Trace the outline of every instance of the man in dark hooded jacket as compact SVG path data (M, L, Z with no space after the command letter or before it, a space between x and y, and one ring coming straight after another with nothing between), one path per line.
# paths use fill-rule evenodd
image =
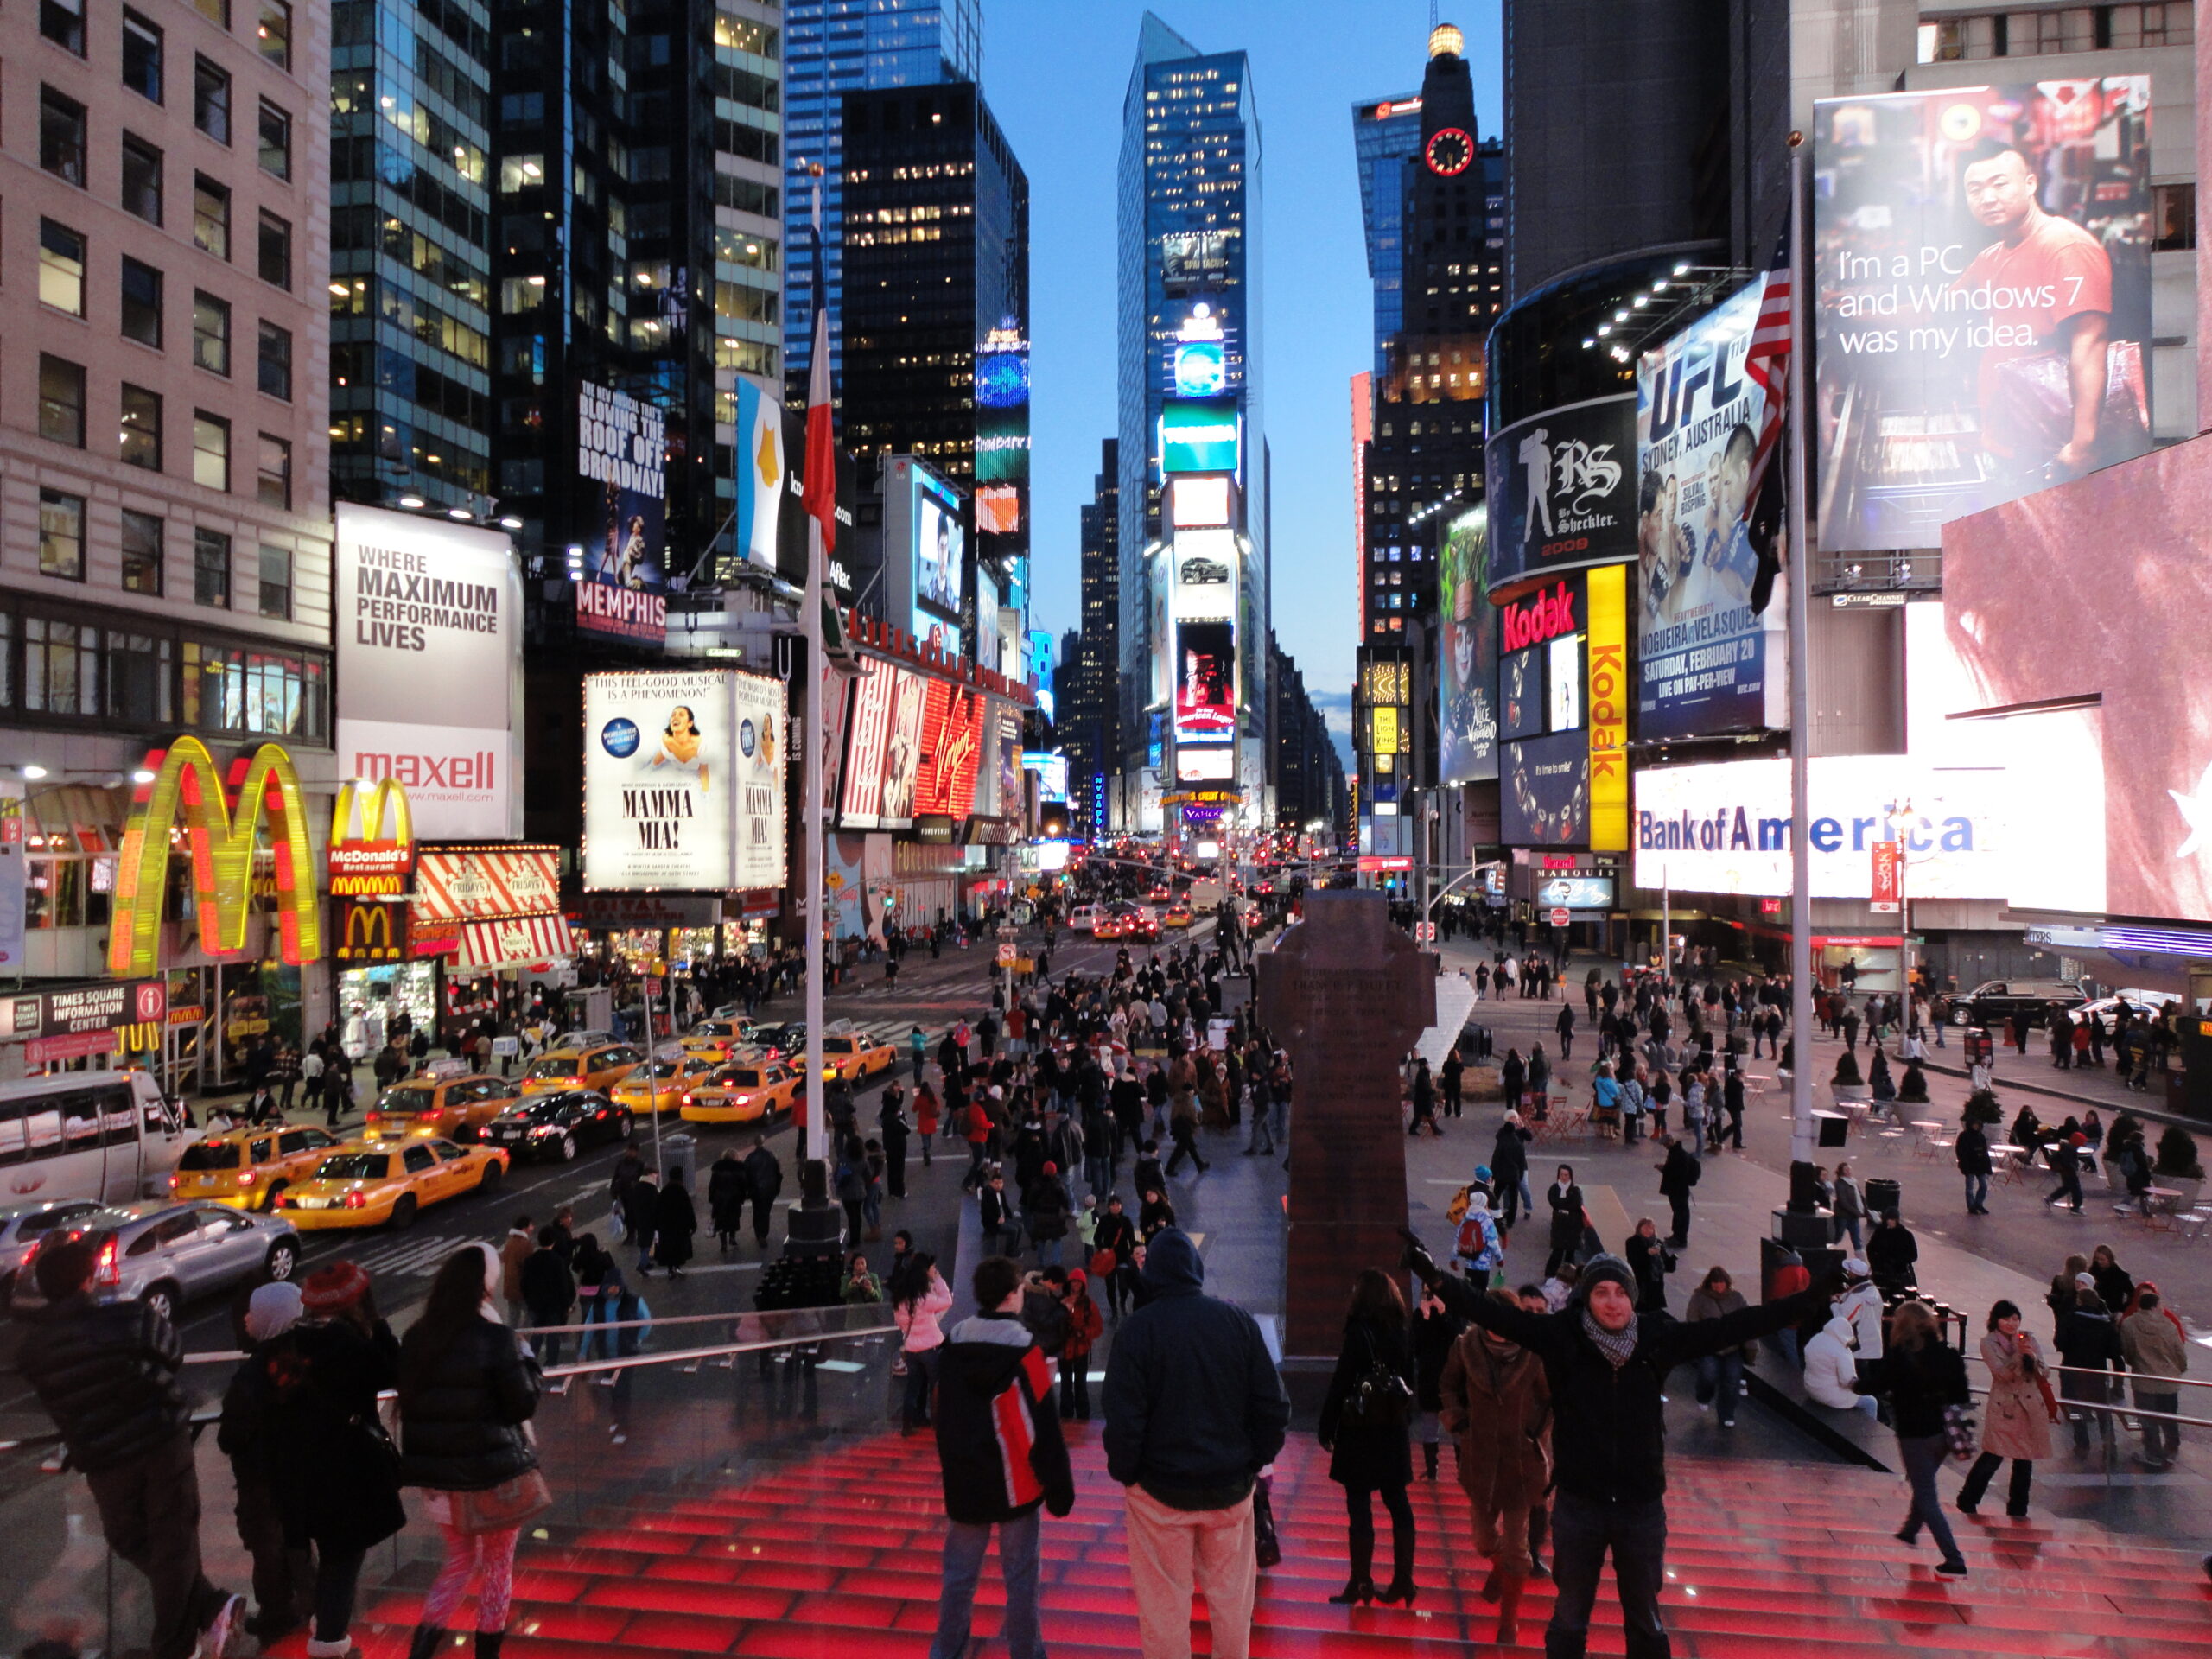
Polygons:
M1213 1659L1247 1659L1256 1570L1252 1496L1255 1475L1280 1452L1289 1417L1288 1401L1258 1325L1245 1310L1202 1294L1204 1268L1188 1235L1170 1225L1150 1239L1142 1274L1150 1300L1125 1319L1111 1349L1103 1395L1109 1473L1124 1486L1129 1559L1143 1653L1150 1659L1190 1652L1190 1616L1194 1586L1207 1600Z
M1556 1314L1531 1313L1443 1273L1412 1234L1405 1267L1418 1274L1452 1313L1535 1352L1545 1367L1554 1414L1554 1495L1551 1532L1557 1598L1546 1640L1547 1659L1583 1659L1603 1560L1611 1549L1625 1627L1627 1659L1668 1659L1671 1649L1656 1600L1665 1576L1665 1452L1662 1389L1674 1367L1803 1322L1826 1310L1840 1274L1797 1295L1714 1319L1683 1324L1663 1313L1637 1313L1633 1274L1620 1258L1601 1254L1585 1266L1568 1306Z
M1074 1497L1071 1471L1051 1390L1051 1370L1022 1319L1025 1281L1019 1263L997 1255L980 1262L970 1280L979 1313L953 1327L940 1353L934 1421L948 1521L938 1630L930 1659L963 1659L969 1647L974 1595L993 1527L996 1526L1006 1595L1004 1632L1009 1659L1045 1659L1039 1624L1039 1507L1059 1517L1071 1513Z

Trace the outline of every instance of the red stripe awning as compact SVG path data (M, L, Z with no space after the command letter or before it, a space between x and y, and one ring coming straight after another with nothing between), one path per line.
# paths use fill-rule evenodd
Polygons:
M574 941L566 920L558 915L538 915L487 921L468 921L462 924L461 961L461 967L488 969L534 965L573 955Z

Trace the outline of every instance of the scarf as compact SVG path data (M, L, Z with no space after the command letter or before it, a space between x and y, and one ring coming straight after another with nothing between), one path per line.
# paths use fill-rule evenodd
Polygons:
M1583 1331L1617 1370L1625 1366L1633 1355L1637 1343L1637 1325L1633 1323L1618 1333L1609 1332L1597 1321L1586 1306L1580 1314Z

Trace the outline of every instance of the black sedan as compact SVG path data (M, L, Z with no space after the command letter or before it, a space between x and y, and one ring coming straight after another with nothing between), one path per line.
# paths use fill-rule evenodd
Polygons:
M583 1147L607 1141L626 1140L632 1132L632 1114L595 1090L567 1090L528 1096L486 1126L481 1132L485 1143L507 1150L514 1160L544 1159L573 1160Z

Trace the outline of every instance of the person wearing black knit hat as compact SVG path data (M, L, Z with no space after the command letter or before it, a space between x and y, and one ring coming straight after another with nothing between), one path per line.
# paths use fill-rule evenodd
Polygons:
M1603 1561L1611 1551L1624 1623L1628 1659L1668 1659L1672 1650L1656 1600L1664 1579L1666 1529L1662 1385L1673 1367L1807 1321L1825 1310L1834 1287L1824 1281L1796 1296L1692 1325L1637 1310L1634 1274L1621 1258L1599 1254L1585 1265L1569 1302L1558 1314L1531 1313L1442 1273L1415 1235L1409 1233L1404 1267L1419 1276L1455 1315L1532 1351L1544 1365L1553 1405L1555 1494L1552 1522L1553 1572L1558 1592L1546 1640L1547 1659L1583 1659Z

